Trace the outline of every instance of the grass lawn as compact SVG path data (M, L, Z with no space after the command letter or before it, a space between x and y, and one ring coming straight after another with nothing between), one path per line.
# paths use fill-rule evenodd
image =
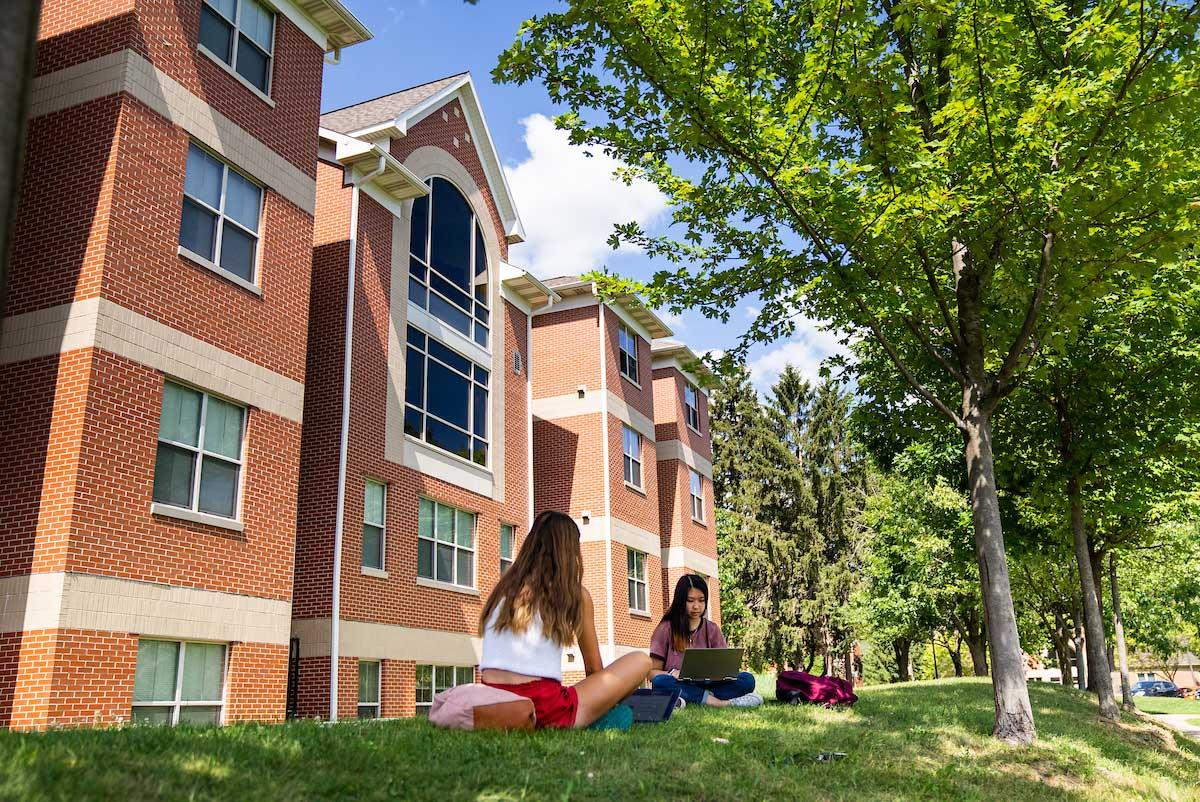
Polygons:
M1159 714L1195 714L1200 715L1200 700L1194 699L1185 699L1165 697L1135 697L1134 702L1136 707L1143 712Z
M993 704L987 680L967 679L867 688L853 712L769 705L759 710L706 710L689 707L666 724L637 727L629 734L607 732L469 733L439 731L419 719L330 726L305 721L282 726L240 725L217 729L72 730L37 734L0 732L0 800L387 800L657 800L679 798L702 800L937 800L1200 800L1200 746L1133 716L1117 727L1097 724L1092 700L1080 691L1036 683L1029 687L1041 737L1032 749L1008 748L988 738ZM846 760L817 763L812 759L820 751L846 751Z
M1200 727L1200 717L1190 718L1185 721L1190 725L1196 727Z

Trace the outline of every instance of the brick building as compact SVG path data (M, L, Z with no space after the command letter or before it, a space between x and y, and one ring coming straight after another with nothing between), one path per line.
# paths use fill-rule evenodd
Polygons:
M48 2L43 17L24 186L0 356L0 443L10 459L0 478L0 726L23 728L146 720L161 723L282 719L285 714L328 717L413 715L441 689L476 676L478 611L538 510L560 508L579 521L604 658L645 647L675 578L684 570L716 574L707 401L692 353L635 298L602 303L588 283L569 277L543 282L508 263L508 250L524 233L469 75L455 75L321 115L318 107L324 55L371 35L337 0L115 0L85 3ZM570 651L563 669L577 677L582 661Z

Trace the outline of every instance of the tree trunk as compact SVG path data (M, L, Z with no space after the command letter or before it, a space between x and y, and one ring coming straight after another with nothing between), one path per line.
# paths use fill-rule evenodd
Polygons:
M1088 538L1084 522L1083 505L1078 478L1073 474L1068 481L1068 495L1070 503L1070 517L1075 553L1081 588L1086 635L1087 659L1092 688L1098 697L1100 718L1107 721L1119 721L1119 711L1113 692L1111 676L1107 669L1103 620L1096 591L1096 578L1094 574Z
M853 650L851 646L843 653L843 669L845 679L853 685L854 680L853 665Z
M934 679L940 679L939 667L938 665L936 651L936 632L931 632L931 654L933 666Z
M912 681L912 668L910 655L911 647L911 641L906 638L898 638L893 641L893 650L897 666L898 681L903 682L907 682Z
M993 460L990 416L977 409L974 414L964 417L965 457L985 617L991 648L995 718L994 737L1010 743L1030 743L1037 737L1029 698L1024 661L1017 628L1005 551Z
M1109 564L1109 570L1113 623L1119 661L1120 677L1122 693L1122 705L1125 709L1131 711L1135 709L1131 692L1131 686L1128 668L1127 651L1124 633L1122 612L1118 581L1117 558L1115 553L1110 553Z
M961 653L962 641L961 635L957 636L955 650L949 650L950 657L956 677L963 677L963 666Z
M1086 674L1087 675L1086 653L1084 645L1084 634L1081 622L1082 616L1077 608L1074 614L1074 636L1073 643L1076 667L1075 674L1077 687L1081 690L1087 690Z

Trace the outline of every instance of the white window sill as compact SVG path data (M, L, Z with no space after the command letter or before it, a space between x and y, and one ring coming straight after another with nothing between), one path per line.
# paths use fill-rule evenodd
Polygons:
M629 612L631 616L648 620L652 619L648 611L638 610L630 608Z
M642 385L637 381L633 379L623 372L619 375L626 381L635 386L638 390L642 390Z
M257 97L270 107L275 108L276 104L274 100L239 74L228 64L218 56L210 51L202 44L197 44L198 51L202 53L215 63L228 74L234 78Z
M489 466L482 465L436 446L405 432L404 437L410 442L421 448L438 456L446 457L465 468L472 470L491 481L494 476ZM488 445L490 453L491 444L490 440Z
M691 425L690 423L686 423L686 427L697 435L703 437L702 432L697 428Z
M626 487L644 497L646 496L644 488L636 486L626 481L624 483Z
M177 251L179 255L215 273L221 277L261 297L262 291L260 287L230 272L219 265L179 244Z
M151 514L179 519L226 529L238 532L244 532L244 523L237 520L192 510L159 503L151 503Z
M388 571L367 566L361 566L361 575L384 579L389 579Z
M694 516L692 516L692 521L696 524L707 528L706 522L702 519L697 518Z
M428 336L432 336L443 344L492 372L493 363L492 352L489 348L482 347L471 338L463 334L409 299L408 304L408 320L419 330Z
M444 590L470 596L479 596L481 592L477 589L429 579L417 576L416 583L419 586Z

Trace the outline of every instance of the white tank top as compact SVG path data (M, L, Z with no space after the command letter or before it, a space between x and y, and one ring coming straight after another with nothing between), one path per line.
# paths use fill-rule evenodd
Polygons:
M563 647L545 637L542 632L542 622L539 615L535 614L526 630L519 635L507 629L498 633L494 628L499 612L499 604L489 618L483 636L480 670L492 668L530 676L541 677L561 681Z

